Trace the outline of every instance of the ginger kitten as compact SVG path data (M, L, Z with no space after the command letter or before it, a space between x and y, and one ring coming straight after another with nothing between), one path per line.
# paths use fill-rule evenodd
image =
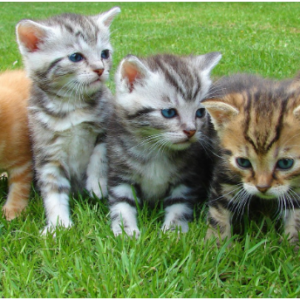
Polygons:
M6 219L11 220L14 218L27 206L33 174L32 167L32 160L31 145L29 136L27 110L28 99L31 85L31 82L24 71L18 70L14 71L6 71L0 75L0 119L1 123L0 140L0 168L1 172L7 172L8 176L9 193L5 204L2 209Z
M288 235L291 241L295 243L299 240L298 235L300 228L300 123L300 79L281 81L274 81L251 75L238 74L233 76L221 79L212 86L209 98L202 103L210 114L219 138L218 152L220 156L215 168L209 201L208 226L207 238L214 236L222 238L231 237L231 221L234 216L241 216L252 205L259 205L262 210L264 204L275 204L280 215L284 222L284 233Z

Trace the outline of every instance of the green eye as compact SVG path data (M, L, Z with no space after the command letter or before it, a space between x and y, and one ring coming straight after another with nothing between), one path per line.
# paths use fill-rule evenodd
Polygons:
M245 158L237 158L236 161L239 166L243 168L247 169L252 167L250 160L249 160Z
M277 161L276 167L279 169L285 170L289 169L293 166L294 162L294 160L292 159L281 159Z

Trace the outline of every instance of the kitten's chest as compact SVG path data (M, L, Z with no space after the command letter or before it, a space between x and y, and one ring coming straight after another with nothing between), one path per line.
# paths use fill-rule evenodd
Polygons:
M152 161L145 165L140 168L140 175L138 179L140 187L144 200L158 200L165 196L169 189L170 185L174 183L177 178L177 174L175 166L170 163L167 159L163 159L165 160L160 160Z
M60 146L65 153L68 164L73 171L74 172L85 170L88 163L93 150L97 135L91 126L87 124L80 124L65 131L61 133L60 138Z

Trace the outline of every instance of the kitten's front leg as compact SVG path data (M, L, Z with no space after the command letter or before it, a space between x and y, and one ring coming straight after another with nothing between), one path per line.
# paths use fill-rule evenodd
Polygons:
M284 233L288 236L291 243L295 244L299 242L299 236L298 234L300 230L300 209L294 208L296 209L290 210L286 210L286 214L284 214Z
M70 182L69 183L67 172L62 166L59 162L49 162L40 167L38 171L39 177L38 183L41 190L42 195L44 203L47 221L47 225L42 233L44 234L48 231L53 231L55 227L59 225L64 227L68 227L72 226L72 222L70 218L69 202Z
M91 195L95 194L99 199L107 197L108 192L107 191L107 168L106 143L103 142L96 145L92 154L90 160L89 164L87 168L87 177L86 188L90 193Z
M9 170L8 175L9 191L7 200L5 204L2 209L7 220L11 220L18 216L23 209L28 205L30 189L33 175L32 166L32 162L27 161L22 164Z
M209 204L209 209L207 219L208 225L209 227L206 234L206 239L209 239L216 236L218 243L222 240L226 238L230 238L231 236L231 222L230 224L231 216L231 212L227 209L221 204L216 201L212 200Z
M137 215L136 204L134 196L132 191L132 187L128 184L120 184L120 185L113 187L109 189L109 198L110 214L112 223L111 225L113 232L115 236L122 234L122 227L128 236L135 236L137 238L140 234L137 224L136 213ZM139 199L136 199L137 200L139 203Z
M189 188L184 185L180 185L171 192L171 195L164 200L165 214L165 218L164 222L162 226L162 230L165 231L172 230L170 231L179 230L184 233L188 231L189 228L188 223L192 219L193 215L193 202L188 196Z

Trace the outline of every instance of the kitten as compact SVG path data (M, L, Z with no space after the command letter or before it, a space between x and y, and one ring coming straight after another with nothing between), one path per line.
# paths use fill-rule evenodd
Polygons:
M47 226L44 231L51 230L58 224L67 227L72 225L69 209L69 192L83 191L85 187L101 197L101 189L106 194L105 164L106 146L104 142L107 118L110 113L112 95L104 83L108 79L112 61L112 49L109 38L109 27L115 15L121 11L116 7L104 13L94 16L86 16L74 14L64 14L40 21L23 20L18 23L16 28L17 40L29 76L33 81L33 86L29 104L29 116L30 128L33 140L33 148L37 180L44 202L47 219ZM104 161L103 167L100 161Z
M221 57L220 53L210 53L202 56L179 57L172 55L158 55L143 59L131 55L122 60L116 74L116 96L114 104L114 114L110 121L108 133L108 181L110 213L112 221L112 229L115 235L122 234L122 227L129 236L138 236L140 232L137 225L136 214L136 200L139 205L144 201L152 203L162 200L165 211L165 219L162 226L163 230L174 230L180 227L182 232L188 232L188 222L192 217L194 203L205 199L210 175L210 165L212 159L208 150L209 142L208 137L211 133L212 127L201 104L201 100L205 97L211 83L209 75L213 67L217 64Z
M284 221L284 231L290 238L292 242L297 242L300 228L300 212L299 208L300 192L300 163L299 156L300 134L300 79L281 81L274 81L250 75L239 74L219 80L213 85L208 99L204 100L203 104L210 114L219 138L219 158L215 166L209 203L208 221L209 226L207 237L215 236L222 239L231 237L231 219L237 215L243 215L245 209L251 204L263 207L262 203L277 204L278 208Z
M33 174L32 168L32 157L28 126L27 107L31 83L25 72L20 70L6 71L0 74L0 116L1 120L0 147L0 168L1 172L7 172L9 189L7 200L2 209L7 220L12 220L27 206Z

